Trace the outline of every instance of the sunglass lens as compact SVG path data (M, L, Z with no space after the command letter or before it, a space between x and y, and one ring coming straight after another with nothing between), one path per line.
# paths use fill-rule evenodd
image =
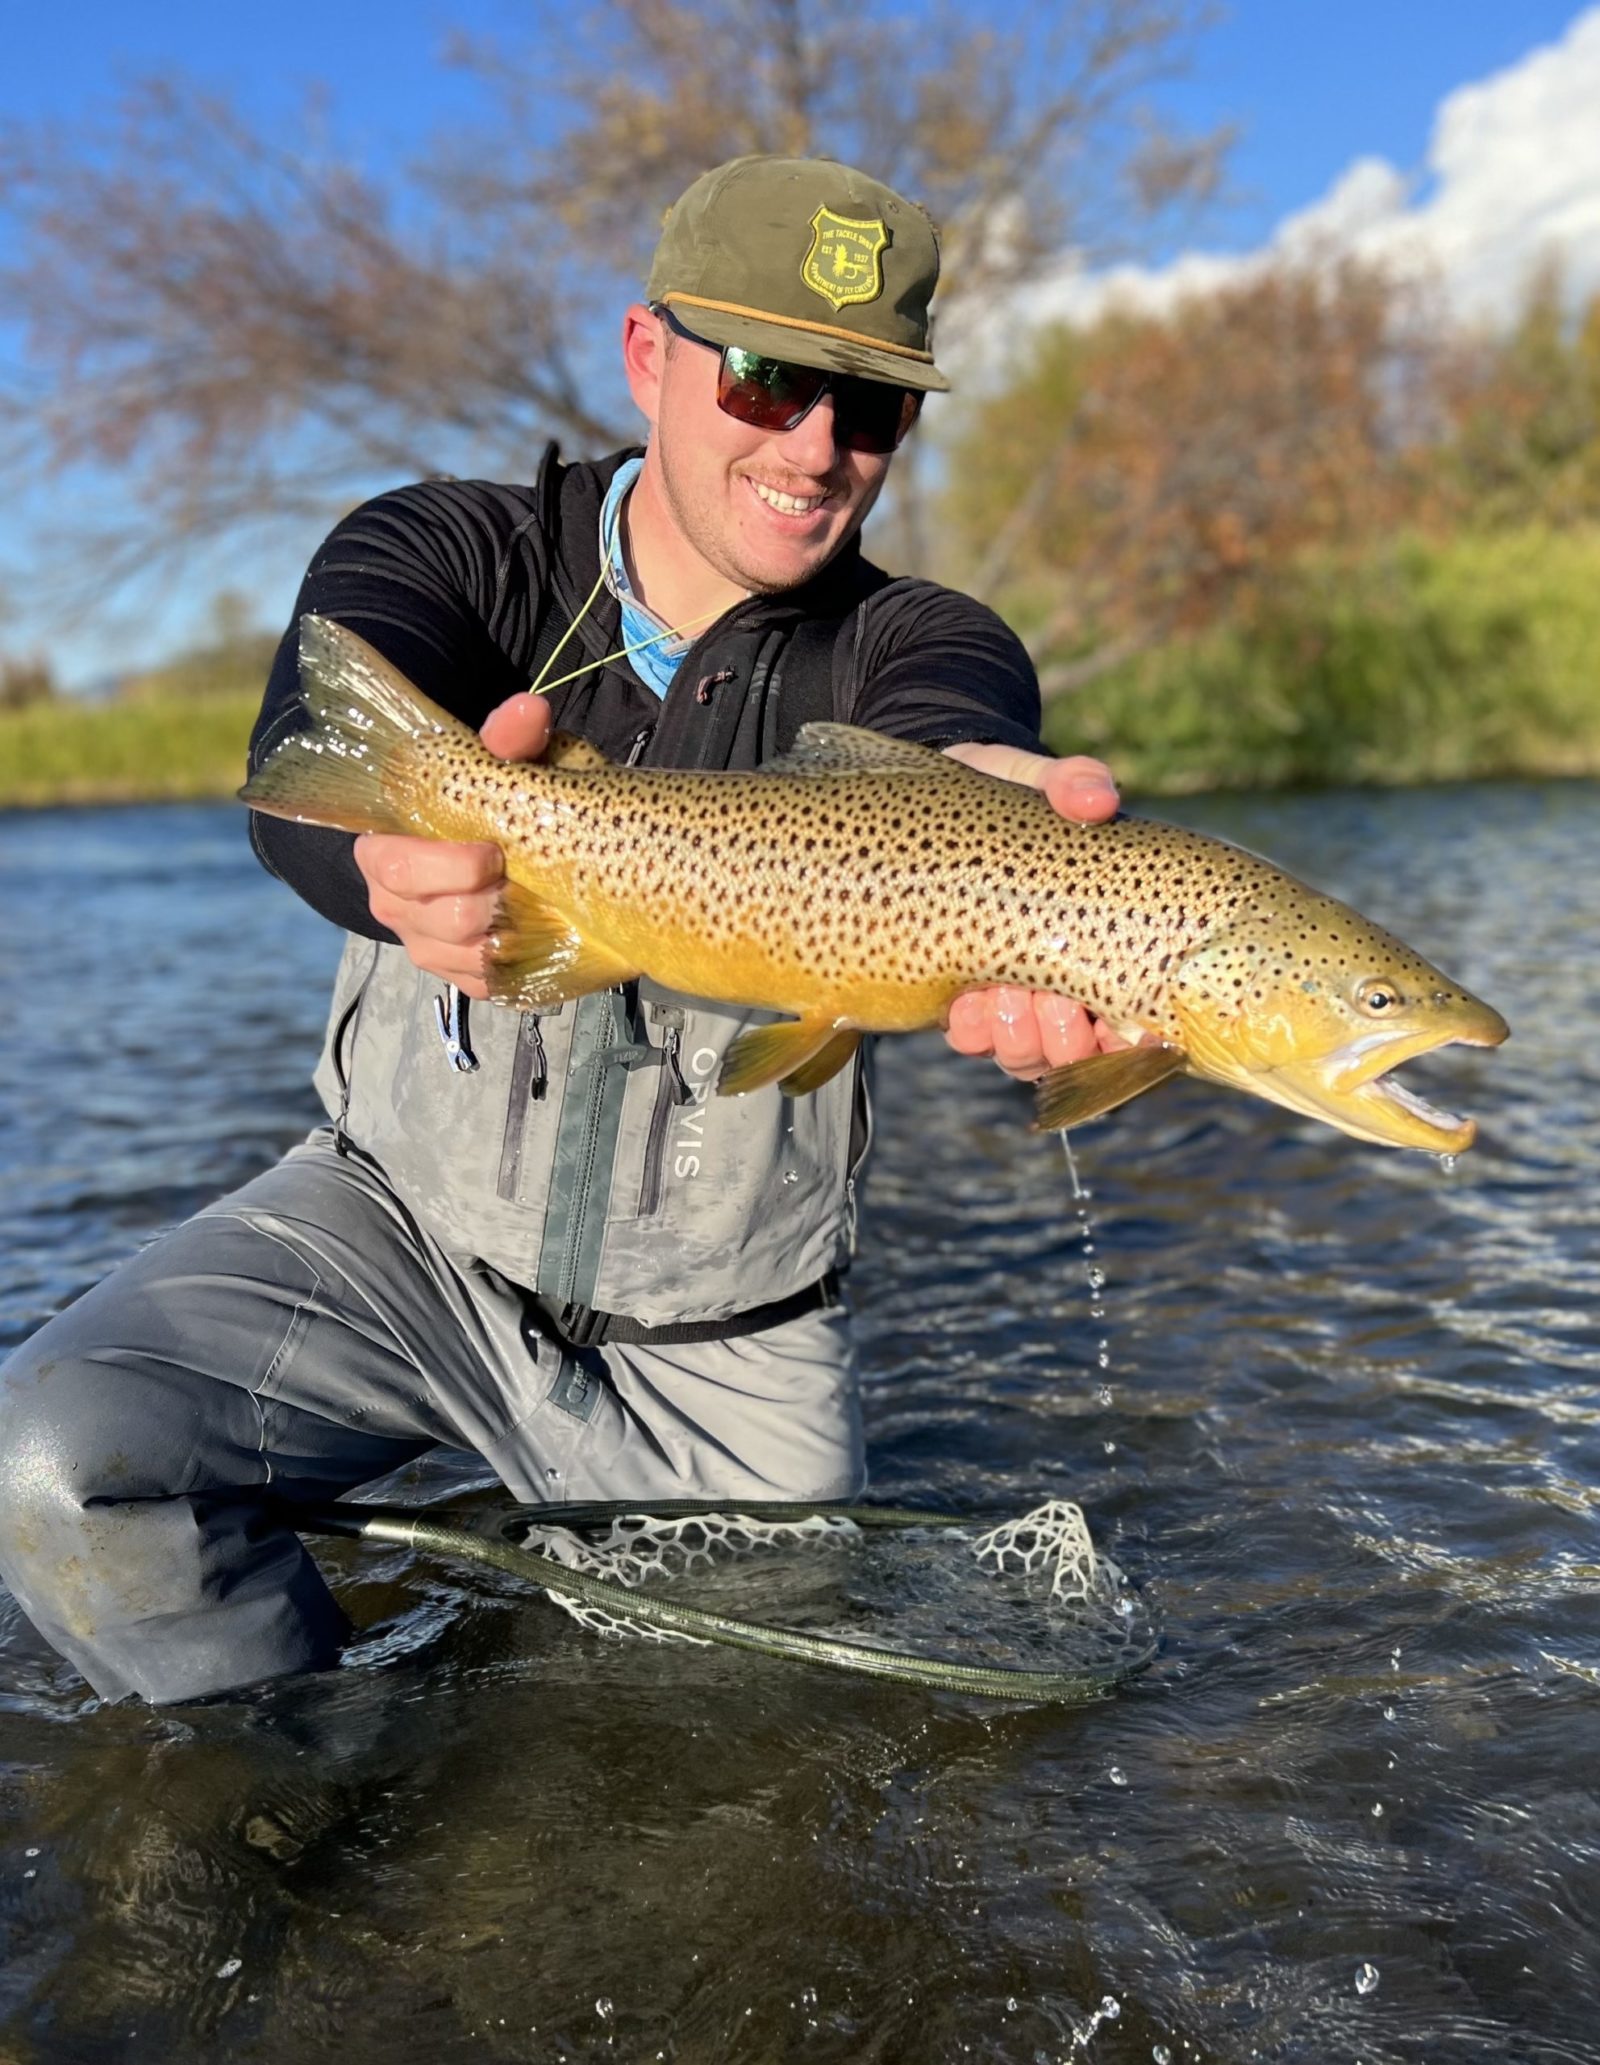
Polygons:
M724 411L758 428L781 431L791 429L801 421L827 385L828 375L821 370L796 365L732 346L724 349L719 379L718 401Z
M840 376L833 381L835 436L841 447L882 455L894 451L917 419L922 399L920 392L883 383Z

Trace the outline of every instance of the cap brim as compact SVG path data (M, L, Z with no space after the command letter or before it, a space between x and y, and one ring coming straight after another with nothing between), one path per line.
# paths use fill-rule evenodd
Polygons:
M927 359L877 346L870 342L825 334L772 318L763 318L700 306L691 299L668 296L668 304L684 327L711 344L739 346L767 356L924 392L948 392L949 379Z

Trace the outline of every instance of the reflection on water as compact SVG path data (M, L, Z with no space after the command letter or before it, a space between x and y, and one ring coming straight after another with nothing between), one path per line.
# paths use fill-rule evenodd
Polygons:
M1593 2061L1600 2015L1599 1793L1600 1222L1596 1151L1600 791L1579 785L1185 805L1182 815L1258 847L1371 910L1508 1013L1512 1044L1419 1068L1484 1121L1480 1143L1452 1174L1193 1084L1159 1093L1078 1138L1092 1257L1059 1146L1028 1135L1025 1094L926 1040L885 1046L881 1151L857 1282L877 1495L1015 1512L1047 1495L1072 1495L1162 1616L1166 1647L1149 1675L1111 1702L1078 1711L992 1708L716 1652L599 1644L506 1579L326 1544L365 1636L346 1670L244 1703L175 1712L98 1708L9 1609L0 1638L4 2058L19 2061L182 2060L995 2060ZM335 941L253 866L233 812L174 809L0 819L0 963L12 1016L0 1063L1 1341L13 1341L159 1227L261 1166L313 1116L306 1085Z

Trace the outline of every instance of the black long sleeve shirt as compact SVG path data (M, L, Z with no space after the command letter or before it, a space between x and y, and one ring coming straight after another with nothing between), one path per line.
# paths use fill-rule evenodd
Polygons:
M383 494L341 521L318 550L302 583L289 629L280 645L251 742L251 767L304 721L299 700L297 626L308 612L328 616L363 635L438 705L476 728L501 701L528 688L551 638L547 627L577 619L599 572L599 513L610 476L630 452L593 464L559 466L552 451L533 486L430 481ZM807 619L838 622L833 649L835 710L845 721L932 746L984 740L1039 750L1040 699L1034 670L1019 640L990 609L954 591L920 580L894 581L864 560L854 540L817 578L787 595L749 597L702 633L685 657L665 704L620 660L594 669L552 696L560 726L621 757L646 729L657 734L646 758L660 764L711 764L693 756L694 690L726 669L739 682L741 659L774 631ZM393 939L372 917L349 834L252 814L251 839L263 863L334 923L368 938ZM581 619L553 672L558 677L620 645L618 604L603 590Z

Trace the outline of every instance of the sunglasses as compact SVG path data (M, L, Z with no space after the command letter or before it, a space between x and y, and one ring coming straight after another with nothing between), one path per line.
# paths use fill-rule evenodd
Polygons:
M826 393L833 398L834 440L839 447L875 455L892 454L915 423L924 399L920 391L768 357L736 345L719 346L686 328L666 305L657 304L653 310L677 337L720 353L717 406L734 419L763 430L782 433L796 429Z

